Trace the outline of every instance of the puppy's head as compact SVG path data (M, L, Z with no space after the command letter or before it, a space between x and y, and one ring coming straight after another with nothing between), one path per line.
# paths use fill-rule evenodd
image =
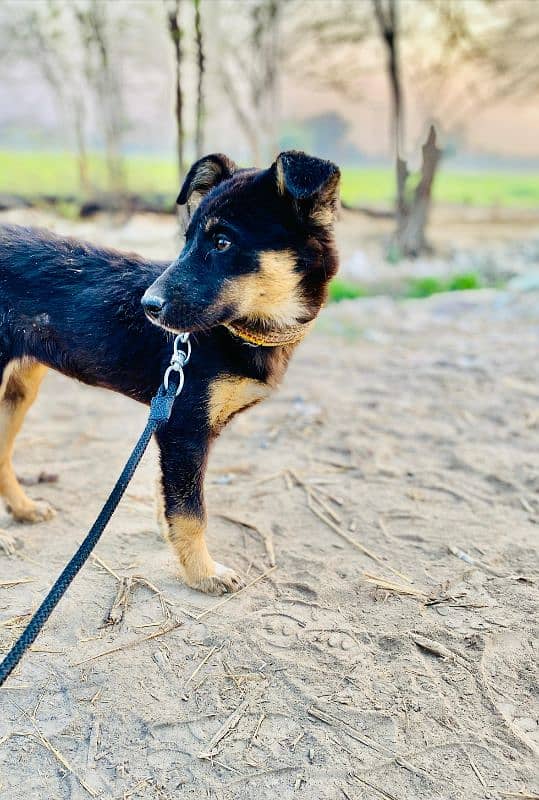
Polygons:
M142 303L148 318L156 324L173 331L197 331L223 324L238 323L282 330L313 320L325 300L328 282L337 270L337 256L333 235L333 224L337 202L340 173L335 164L298 152L282 152L268 170L240 169L227 157L219 154L206 156L191 166L177 201L187 208L188 223L183 250L173 263L145 293Z

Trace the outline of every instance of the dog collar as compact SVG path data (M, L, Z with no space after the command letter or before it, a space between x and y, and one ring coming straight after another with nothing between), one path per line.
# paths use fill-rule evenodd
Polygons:
M223 324L225 328L234 335L246 343L253 346L270 347L282 346L295 344L302 340L307 333L314 324L314 320L307 323L299 324L282 329L275 329L257 330L237 322Z

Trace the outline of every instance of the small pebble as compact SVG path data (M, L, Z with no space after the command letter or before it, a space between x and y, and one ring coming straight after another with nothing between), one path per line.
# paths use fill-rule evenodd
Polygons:
M334 633L328 637L328 645L331 647L337 647L340 645L341 639L339 635Z

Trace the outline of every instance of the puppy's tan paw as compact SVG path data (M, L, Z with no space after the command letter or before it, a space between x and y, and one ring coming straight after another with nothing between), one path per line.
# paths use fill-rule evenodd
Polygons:
M215 562L215 572L195 582L187 581L191 587L208 594L213 595L222 595L228 593L234 593L245 586L244 580L235 571Z
M34 524L52 519L56 514L55 510L46 502L33 502L20 508L15 509L11 509L14 519L19 522L24 523L30 523Z

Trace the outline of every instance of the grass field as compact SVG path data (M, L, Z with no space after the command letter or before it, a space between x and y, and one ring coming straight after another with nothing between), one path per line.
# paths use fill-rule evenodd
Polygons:
M530 208L539 207L539 174L533 174L501 172L459 172L444 170L443 165L434 185L434 200L442 203L480 207L491 207L495 206L521 208ZM384 204L390 203L394 195L394 176L390 170L377 168L367 168L361 169L351 168L344 171L342 191L343 199L351 203L370 202Z
M435 184L434 196L438 202L466 206L529 208L539 207L539 174L499 172L456 172L442 169ZM0 151L0 193L15 193L29 198L47 194L63 196L78 194L77 164L73 155L68 153ZM171 158L155 156L128 156L126 160L127 185L131 192L141 194L160 193L174 195L179 187L175 164ZM343 171L342 196L348 203L390 205L394 194L394 178L391 170L377 167L348 168ZM95 154L89 158L91 181L97 190L106 189L106 173L102 156Z
M456 274L446 278L441 278L437 276L427 276L420 278L411 278L404 282L401 287L388 292L387 288L383 291L397 297L414 299L425 298L437 293L472 290L482 288L485 284L481 276L473 272ZM356 282L336 277L331 282L329 286L329 302L340 302L344 300L380 295L380 287L374 289L365 287Z

